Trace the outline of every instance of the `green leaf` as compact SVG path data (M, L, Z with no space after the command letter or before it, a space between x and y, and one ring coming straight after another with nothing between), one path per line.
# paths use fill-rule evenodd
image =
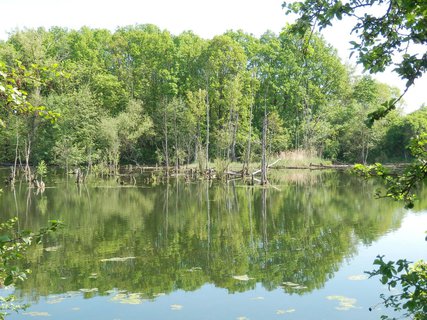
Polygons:
M12 284L13 282L13 277L12 275L8 275L5 279L4 281L4 285L7 286Z

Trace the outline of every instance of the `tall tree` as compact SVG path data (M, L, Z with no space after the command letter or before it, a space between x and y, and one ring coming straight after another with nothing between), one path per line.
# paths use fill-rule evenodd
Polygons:
M388 0L382 1L360 0L351 0L344 2L337 0L318 1L314 0L307 0L290 3L285 2L283 6L287 8L289 13L296 13L299 17L294 29L304 33L312 27L325 28L332 25L334 19L353 18L354 23L352 31L357 34L358 40L351 42L353 49L358 55L358 62L362 64L365 69L373 73L381 72L391 65L395 66L395 72L406 81L407 90L427 70L427 52L426 48L427 42L427 3L422 0ZM378 119L395 108L401 96L384 103L382 107L371 115L372 120Z
M357 22L353 29L358 34L359 42L353 42L353 49L359 53L359 62L368 70L373 73L383 71L396 60L395 72L403 79L407 81L405 91L427 70L427 2L422 0L390 0L377 2L369 0L351 0L345 3L337 0L320 1L312 0L308 0L287 5L289 12L297 12L300 16L296 25L297 29L304 32L314 24L318 24L322 28L330 25L334 18L342 19L343 15L355 17ZM401 259L396 262L385 262L382 255L373 262L380 267L372 272L371 276L380 275L382 283L394 289L398 284L402 289L402 293L392 295L388 297L382 296L385 307L391 307L397 311L405 310L404 317L419 319L425 319L427 310L426 303L427 264L421 260L413 266L409 265L408 261ZM405 207L412 208L415 197L413 192L417 185L427 179L427 135L423 133L412 141L410 148L415 160L402 173L395 175L389 175L382 165L377 164L373 167L358 166L357 169L366 175L374 174L383 177L387 188L385 196L405 201ZM382 118L395 108L402 95L382 104L381 108L370 114L370 123ZM410 51L415 46L420 46L419 52ZM371 13L368 9L377 9L375 13ZM382 316L383 320L390 317Z

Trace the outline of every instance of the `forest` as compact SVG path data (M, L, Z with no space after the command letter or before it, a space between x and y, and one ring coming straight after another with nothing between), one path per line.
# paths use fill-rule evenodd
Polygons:
M76 30L54 27L50 29L27 29L11 33L7 41L0 42L0 73L3 77L0 95L4 95L6 85L17 88L33 106L40 106L35 112L23 112L13 107L17 104L1 98L0 119L5 126L0 126L0 163L9 164L18 161L36 165L41 162L66 168L81 166L117 166L121 164L153 164L175 166L197 162L203 164L216 160L246 163L260 160L263 122L266 128L266 146L270 157L291 150L298 150L338 163L362 163L406 161L411 156L406 147L410 138L427 130L427 107L423 105L415 112L405 115L401 106L371 126L366 121L367 116L385 102L400 96L399 90L374 80L370 75L358 75L352 66L343 64L334 48L317 33L307 33L304 37L294 34L288 25L278 34L267 32L259 37L239 31L230 31L210 39L204 39L189 31L176 36L153 25L135 25L119 28L114 32L86 27ZM14 113L23 113L19 118Z
M356 9L376 3L356 0L346 3L331 1L320 9L318 0L305 1L282 5L301 17L278 34L268 31L258 37L237 29L206 40L189 30L177 35L151 24L124 26L113 31L86 27L76 30L60 27L14 30L5 41L0 41L0 166L11 166L12 172L7 179L8 168L1 169L5 187L0 206L10 219L0 225L0 284L6 286L26 280L16 291L22 300L80 292L87 298L118 293L111 301L124 295L152 301L177 290L196 291L211 283L232 293L257 289L257 282L270 292L280 288L288 295L307 295L327 287L329 280L338 279L345 261L361 256L358 251L377 243L382 236L405 228L408 240L415 231L404 225L408 217L399 204L371 200L372 196L402 201L414 211L425 208L427 105L409 106L417 111L405 115L404 93L426 71L427 59L403 53L400 65L390 57L411 43L426 44L424 4L413 1L391 2L383 20L364 15L353 30L364 29L352 49L367 72L361 75L355 66L343 63L333 46L314 30L330 25L331 19L353 14ZM402 300L406 314L424 320L426 264L422 261L412 267L407 260L384 262L382 255L375 259L378 269L366 274L380 277L390 290L400 284L404 292L387 298L381 293L382 305L398 309ZM375 190L378 180L363 181L339 171L316 171L270 174L271 188L253 188L255 174L261 172L260 185L267 184L266 167L295 154L303 156L312 169L311 158L327 164L356 164L351 172L367 177L381 177L383 184ZM251 172L252 182L235 183L234 178L217 185L211 183L211 167L223 174L232 163L244 164L237 180L249 173L249 165L261 162L261 170ZM380 72L395 62L394 72L407 82L403 93L367 74ZM0 320L9 311L22 309L11 296L0 301ZM193 165L182 181L165 179L172 170ZM210 179L191 184L188 177L195 165ZM141 165L141 175L119 174L120 165ZM14 184L18 166L22 168L29 185ZM143 171L145 166L166 168L166 175ZM354 309L356 298L331 295L329 300L350 301ZM399 254L406 254L410 247L403 240L405 247L391 246ZM22 271L14 262L27 259L29 267ZM80 184L86 175L93 174L93 184ZM26 251L32 243L39 243L43 248ZM303 309L313 310L311 300L305 300ZM358 296L375 293L365 286ZM390 170L380 163L400 163ZM69 174L76 174L76 183L69 184ZM408 32L404 38L398 31L403 26ZM352 287L347 281L337 287ZM44 177L49 186L45 191Z

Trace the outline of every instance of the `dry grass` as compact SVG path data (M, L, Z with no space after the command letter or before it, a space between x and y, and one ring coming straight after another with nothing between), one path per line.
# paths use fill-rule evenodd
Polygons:
M281 159L273 167L281 167L285 166L296 167L307 167L311 164L318 165L322 164L325 165L330 165L331 161L323 159L317 156L315 152L311 152L306 150L295 150L291 151L286 151L282 152L278 155L271 155L268 160L268 164L272 164L274 162L278 159ZM242 170L243 163L239 162L227 162L227 166L228 170L237 171ZM249 173L260 168L260 162L251 162L249 165ZM216 168L219 161L209 162L209 168ZM198 164L194 163L189 165L184 165L183 168L198 168Z
M280 161L280 165L289 166L309 166L310 164L321 165L319 164L328 165L332 163L328 160L323 159L317 156L315 152L310 151L306 150L293 150L291 151L285 151L280 153L279 158L283 160Z

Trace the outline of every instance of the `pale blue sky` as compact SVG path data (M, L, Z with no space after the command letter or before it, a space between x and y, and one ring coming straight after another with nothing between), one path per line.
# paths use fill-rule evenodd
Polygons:
M222 33L229 29L240 29L258 36L268 30L278 33L287 22L292 22L285 16L281 6L283 0L217 0L213 1L197 0L103 0L10 0L0 0L0 40L7 40L7 33L16 28L29 28L59 26L77 29L84 25L95 28L106 28L114 31L118 26L151 23L168 30L175 35L187 30L191 30L205 39ZM336 48L345 63L348 59L349 53L348 34L351 28L341 21L336 27L324 30L325 38ZM427 77L425 76L406 94L407 107L404 109L408 112L417 109L423 102L427 104ZM403 90L405 84L390 72L376 76L379 80L398 87Z

